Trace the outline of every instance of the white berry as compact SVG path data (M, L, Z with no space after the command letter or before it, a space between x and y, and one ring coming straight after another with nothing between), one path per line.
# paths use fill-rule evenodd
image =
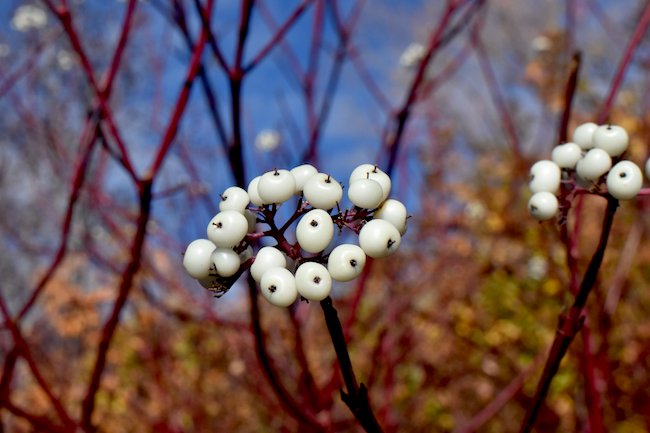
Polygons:
M366 223L362 228L359 234L359 245L367 255L373 258L380 258L389 256L395 252L399 246L401 241L401 236L398 230L390 222L380 219L375 219Z
M314 175L318 173L317 169L313 166L309 164L304 164L291 169L290 171L294 178L295 182L295 193L298 194L303 191L304 186L307 181Z
M349 198L353 205L360 207L360 208L371 209L377 208L383 200L383 190L380 184L372 179L366 178L364 179L358 179L354 181L349 185L347 193Z
M233 250L229 248L218 248L211 254L211 262L217 274L222 277L229 277L236 274L240 266L240 256Z
M233 186L226 189L221 195L221 201L219 204L219 210L222 211L229 210L233 210L238 212L243 213L246 207L250 201L248 194L245 190L237 186Z
M326 267L319 263L313 262L305 262L298 267L295 274L296 287L299 294L304 298L311 301L320 301L326 298L330 293L332 285L332 278Z
M528 203L528 209L532 216L540 221L547 220L554 217L557 213L559 205L558 201L555 195L546 191L534 193Z
M325 211L321 209L313 209L303 216L297 225L296 230L296 238L303 250L312 253L317 253L323 251L329 244L333 238L334 226L331 216Z
M248 225L248 233L254 233L256 230L257 218L257 214L248 209L245 209L243 213L247 221Z
M366 260L366 254L359 246L351 244L341 244L332 250L328 258L327 269L333 279L342 282L350 281L360 275L364 267Z
M355 168L352 172L349 179L349 183L351 186L353 182L360 179L371 179L379 183L382 189L382 201L386 199L390 193L391 187L391 180L389 176L375 165L371 164L362 164Z
M578 161L576 168L577 174L583 179L589 181L595 181L607 172L611 168L612 164L611 158L607 152L599 148L595 148L588 151L582 159Z
M294 303L297 298L298 294L296 287L296 282L292 273L283 267L273 267L266 270L262 276L260 282L260 287L262 295L273 305L281 307L287 307Z
M356 167L352 172L349 179L350 185L354 181L360 179L367 178L369 177L369 173L376 169L376 165L367 163L366 164L362 164Z
M401 235L404 235L406 231L407 211L403 203L395 199L387 199L374 214L374 218L385 220L394 225Z
M580 125L575 129L573 137L573 142L579 145L582 150L588 150L594 147L593 142L593 137L595 130L599 127L595 123L589 122Z
M238 254L240 261L240 263L243 263L252 257L253 257L254 253L252 246L248 245L243 251Z
M647 178L650 179L650 158L646 161L645 166L645 173Z
M318 173L312 176L305 184L303 190L304 197L312 207L326 210L335 207L341 200L343 192L342 187L334 178L327 174L323 173Z
M258 193L264 204L269 204L274 203L278 204L286 201L293 196L295 189L295 181L293 175L287 170L280 170L276 169L266 173L261 176L257 187Z
M187 247L183 257L183 265L187 273L191 276L196 279L206 278L210 274L211 258L211 254L217 248L210 240L204 239L198 239L191 242Z
M561 177L561 171L558 165L552 161L546 160L542 160L535 163L530 170L530 175L529 188L534 193L542 191L556 192L559 188Z
M262 276L266 270L275 267L281 267L286 268L287 263L284 254L276 248L271 246L260 248L250 268L251 275L256 282L260 282Z
M248 231L248 222L245 216L239 212L230 210L226 210L218 213L210 222L207 227L207 238L211 241L218 247L227 248L231 248L239 244L243 239Z
M616 125L602 125L596 129L593 135L593 146L604 150L612 157L620 156L627 149L629 142L629 137L625 129Z
M643 176L639 167L633 162L624 160L619 162L612 168L608 174L606 182L608 191L612 196L620 200L627 200L632 199L637 196L642 186Z
M553 149L551 158L553 162L557 164L561 168L570 169L574 169L577 163L582 157L582 150L578 144L572 142L568 142L557 146Z
M254 205L260 207L264 205L264 202L260 196L258 191L258 187L261 176L257 176L250 181L247 189L247 193L249 196L250 202Z

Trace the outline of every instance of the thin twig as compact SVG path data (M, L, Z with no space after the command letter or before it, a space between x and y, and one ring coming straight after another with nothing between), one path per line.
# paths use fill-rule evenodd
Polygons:
M149 221L151 206L151 194L152 182L141 182L140 199L140 211L135 235L132 244L129 262L122 273L118 290L118 294L114 303L110 316L103 326L97 352L88 386L82 404L81 425L87 431L93 431L92 418L95 406L96 395L99 389L101 380L107 361L107 354L119 322L121 313L127 301L137 273L140 267L147 225Z
M133 180L137 181L138 177L130 159L126 144L123 139L114 119L112 112L108 104L106 89L101 87L97 80L91 64L86 52L82 46L79 35L76 29L73 25L73 17L64 2L60 8L55 8L51 6L52 11L60 21L74 50L78 56L83 70L89 83L94 91L101 109L102 116L106 121L110 132L114 139L121 153L125 168ZM128 33L131 27L130 24L134 11L136 0L130 0L130 6L127 10L122 30L123 33ZM123 50L123 46L118 43L115 55L121 57ZM115 61L110 65L116 71L120 61ZM106 78L115 77L114 73L109 72Z
M99 346L86 393L83 400L81 420L83 428L89 431L93 430L92 421L92 416L95 406L95 400L106 364L108 351L119 322L121 313L125 306L132 288L133 282L140 267L151 209L153 183L175 137L189 97L189 93L200 64L200 60L207 38L207 31L203 28L185 77L182 88L178 97L165 133L145 178L137 182L140 207L136 227L136 231L131 245L129 262L122 273L117 296L110 315L102 329ZM206 12L209 17L213 4L213 0L208 0Z
M597 123L600 124L605 122L609 116L616 96L624 78L626 72L631 63L633 55L637 48L640 44L647 29L650 24L650 2L648 2L630 39L627 45L622 58L610 86L606 99L597 116Z
M509 401L521 390L528 377L534 372L538 365L543 359L544 352L540 352L533 361L495 396L492 401L460 428L453 433L472 433L480 428L497 414L505 405Z
M310 426L315 431L322 431L323 429L310 410L299 403L292 397L290 392L286 389L280 380L271 358L266 348L265 336L261 324L261 316L258 301L258 291L255 282L249 272L247 276L248 296L250 304L250 313L251 323L255 344L257 358L260 366L279 401L288 414L300 422Z
M472 31L472 42L479 61L479 65L494 103L499 113L502 125L513 156L516 161L522 161L522 156L519 143L519 139L512 116L501 91L497 78L480 35L478 31Z
M80 141L81 156L75 166L74 174L71 184L71 192L61 230L61 239L56 254L47 270L36 286L29 298L18 314L17 321L21 320L29 311L53 276L55 271L65 256L74 211L81 189L84 185L88 167L95 140L101 134L99 122L99 115L103 102L110 97L117 72L123 56L135 9L135 0L131 0L128 5L118 43L105 79L101 87L97 89L98 101L88 117ZM78 54L83 59L85 55L71 25L71 19L68 11L68 26L66 30L70 38L77 41ZM125 147L121 146L122 164L125 169L133 178L135 174L128 158ZM49 2L48 5L64 23L60 14L64 14ZM94 77L92 70L88 70L91 75L87 78L94 83Z
M589 295L596 282L599 270L601 266L618 203L613 197L609 197L602 225L602 229L599 242L583 278L580 288L570 309L559 316L559 321L554 340L541 377L538 384L532 403L526 414L519 432L526 433L531 431L535 423L539 411L545 399L552 381L558 370L559 366L575 336L581 328L584 321L583 310Z
M396 162L398 152L406 125L410 116L420 88L425 81L426 72L435 55L444 45L449 43L460 31L471 23L471 15L475 15L484 6L485 0L475 0L469 8L468 17L466 16L455 25L451 25L453 16L464 2L448 2L444 13L435 29L431 34L424 55L412 80L403 103L395 112L390 120L391 126L385 139L384 150L388 152L389 156L385 171L389 175L391 174Z
M228 140L224 125L217 101L217 96L213 86L210 81L203 63L199 67L198 76L200 80L204 93L208 107L209 112L224 151L227 151ZM173 20L179 28L189 51L194 53L194 43L189 32L185 11L180 2L174 1L174 16ZM198 3L197 7L202 7Z
M277 30L267 43L243 69L248 72L257 66L280 42L285 36L287 32L291 29L307 8L314 0L303 0L293 11L282 25Z
M589 426L593 433L601 433L603 428L601 395L598 389L596 367L592 351L593 339L588 319L586 318L580 331L582 339L582 351L580 357L581 369L585 383L584 393L589 415ZM581 52L575 52L569 67L569 74L565 88L564 101L564 106L558 129L558 143L564 143L568 141L568 129L572 105L577 87L577 81L581 64ZM570 276L569 287L571 292L574 296L579 290L579 277L577 251L577 230L569 235L567 221L561 225L560 237L565 246L567 266ZM562 198L564 206L570 206L570 199L563 193ZM567 9L568 19L571 14ZM563 190L564 193L571 191Z
M559 127L558 132L558 143L564 143L568 141L568 127L570 119L571 109L577 86L577 79L579 74L581 63L581 52L574 52L569 68L569 74L565 88L564 105Z
M42 373L32 354L28 344L21 332L16 322L11 319L10 312L3 298L0 295L0 312L4 321L12 335L16 347L20 353L21 357L26 361L34 378L47 397L47 398L52 405L55 411L67 429L73 428L76 424L64 406L60 397L55 395Z
M299 365L301 369L301 372L299 380L301 393L305 393L314 412L319 412L321 404L321 392L314 378L305 352L304 345L303 333L301 329L302 324L296 313L296 309L300 304L296 304L287 310L294 331L295 339L294 351Z

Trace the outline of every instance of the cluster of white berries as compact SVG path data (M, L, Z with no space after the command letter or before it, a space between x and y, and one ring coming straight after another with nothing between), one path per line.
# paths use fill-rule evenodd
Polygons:
M386 257L396 251L406 230L407 210L400 201L388 198L391 187L391 178L374 164L363 164L354 169L350 177L347 194L353 208L342 210L343 186L328 174L319 172L312 165L304 164L289 170L275 169L253 179L246 190L238 187L227 188L221 195L220 212L212 218L207 227L207 239L197 239L189 244L183 256L183 264L188 274L217 296L223 295L247 268L253 279L259 284L262 295L271 303L278 306L290 306L300 297L312 301L320 301L329 296L333 281L349 281L360 275L366 262L366 256L374 258ZM282 224L276 221L278 206L298 195L296 211ZM339 232L347 228L358 235L358 244L341 244L331 249L336 227ZM254 255L253 246L263 236L275 240L275 245L261 247ZM296 243L289 242L285 236L286 231L296 223L295 228ZM264 230L257 232L258 222Z
M558 193L562 193L561 185L565 186L564 192L569 193L579 187L584 187L593 192L602 194L607 193L619 200L627 200L635 198L641 190L643 181L642 171L636 164L622 158L629 145L629 137L624 128L614 125L597 125L593 123L584 123L575 129L572 141L557 146L552 150L551 160L540 160L531 167L529 187L533 194L528 203L528 208L533 217L539 220L546 220L554 217L559 209ZM650 178L650 159L645 164L646 175ZM606 191L602 190L603 183L606 187Z

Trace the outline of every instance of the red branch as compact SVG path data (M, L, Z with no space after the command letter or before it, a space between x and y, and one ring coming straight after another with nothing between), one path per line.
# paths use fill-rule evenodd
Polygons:
M605 101L601 109L596 117L598 124L604 123L608 118L616 96L624 78L626 72L631 63L634 52L641 42L650 22L650 2L648 2L630 39L625 49L623 56L612 81Z
M470 23L471 19L464 19L454 27L449 27L456 12L466 3L449 0L447 4L445 11L438 24L431 34L424 55L412 80L403 103L395 112L391 120L390 132L385 139L385 149L389 154L385 172L390 175L395 165L398 151L407 122L413 109L420 88L425 81L425 73L436 54L443 45L449 43L458 32ZM475 13L484 5L484 0L475 0L470 7L470 13Z
M97 97L99 106L103 117L107 123L111 134L115 140L122 156L122 161L126 170L134 181L137 182L137 175L134 168L131 163L126 144L122 138L119 130L116 125L112 112L108 105L108 98L107 89L99 86L88 57L82 46L78 33L73 25L72 16L64 0L59 8L53 6L51 2L46 3L62 24L70 42L74 50L78 56L87 79ZM107 80L115 76L127 37L131 27L130 24L134 11L137 0L129 0L121 37L114 57L118 58L112 62L111 69L107 75Z
M95 141L100 134L97 113L99 109L103 109L103 100L107 100L110 96L112 88L124 51L127 42L135 7L136 0L129 0L119 40L108 71L101 89L96 89L99 97L99 102L92 111L92 115L88 117L80 141L81 156L75 166L74 174L71 184L71 193L61 229L61 240L55 256L50 265L36 286L27 302L20 311L17 318L18 321L26 315L51 279L65 256L72 220L73 213L82 187L85 181L86 173ZM69 18L65 21L70 25L66 29L70 38L77 41L78 53L82 59L86 56L82 51L75 32L71 25L71 19L67 8L60 10L54 7L51 2L45 3L63 20L61 14ZM134 175L124 148L123 161L124 167ZM94 83L94 76L90 69L88 79Z
M117 297L109 317L102 329L98 350L86 393L82 404L81 425L88 432L94 431L92 424L92 416L95 406L95 398L99 388L102 375L106 365L107 354L113 337L119 323L119 318L127 300L140 264L143 250L147 224L149 220L152 195L151 191L152 185L151 181L144 181L139 184L140 208L136 231L132 244L129 262L122 274Z
M570 119L571 109L576 90L578 77L581 64L581 52L575 52L569 67L569 74L565 88L564 106L558 131L558 143L564 143L568 141L568 128Z
M497 78L482 41L479 33L475 30L472 34L472 42L479 61L479 65L494 103L499 113L504 131L509 144L510 150L516 161L521 161L522 159L518 136L512 116L508 108L498 83Z
M543 358L540 353L533 361L533 362L520 373L506 386L496 395L492 401L460 428L453 433L472 433L480 428L497 414L522 388L526 380L534 371Z
M80 151L81 155L78 161L75 165L74 174L71 184L71 191L61 230L59 246L52 261L32 292L29 298L19 312L16 321L18 322L28 313L49 282L53 277L58 267L64 259L67 249L74 210L87 174L88 167L98 130L97 123L89 119L85 126L86 130L82 133L81 138ZM91 136L90 128L94 129Z
M258 362L279 402L289 415L298 421L311 427L316 432L323 431L323 428L313 414L310 409L302 405L292 397L290 392L284 386L279 378L271 358L266 348L265 335L261 325L261 315L259 310L258 297L258 292L256 284L252 277L249 273L247 276L248 296L250 304L250 315Z
M306 10L309 5L316 0L303 0L293 11L281 26L277 30L267 43L264 46L255 56L243 69L245 73L249 72L257 66L280 42Z
M29 344L24 338L16 322L11 319L9 311L2 297L0 295L0 311L13 337L15 346L20 354L26 361L32 374L54 408L57 414L68 430L74 430L75 423L72 419L63 405L61 399L55 395L47 382L43 376L29 348ZM5 381L9 378L3 378Z
M570 309L560 315L555 337L541 377L531 404L521 425L520 433L527 433L531 431L535 423L539 411L546 397L551 383L559 368L560 363L566 354L572 341L581 328L584 321L583 310L589 295L596 282L597 276L603 259L615 213L618 206L618 200L608 196L607 206L603 220L599 243L586 271L578 292Z
M153 183L176 135L178 127L188 101L190 89L198 71L201 57L207 38L207 33L204 27L201 32L199 42L195 48L183 85L158 151L145 178L137 183L140 209L136 226L136 232L132 242L129 262L122 274L117 297L109 317L103 326L96 358L86 394L83 401L81 421L83 428L93 432L92 417L95 405L95 398L100 386L101 377L105 368L107 355L112 340L118 325L121 312L126 304L136 275L140 267L147 227L150 217ZM213 6L213 0L208 0L206 11L209 17Z
M582 338L583 349L580 358L581 368L585 382L585 399L587 403L589 418L589 425L592 433L601 433L603 429L602 406L600 393L596 384L596 367L592 350L592 340L589 322L586 317L584 323L580 331ZM581 56L578 51L574 55L569 68L569 74L565 88L564 105L558 130L558 139L561 144L568 140L568 128L572 106L577 86L577 81L581 64ZM576 295L579 290L579 280L577 243L578 229L569 234L568 228L568 222L564 221L560 229L560 237L565 247L567 267L570 275L569 287L571 294ZM570 209L570 199L562 190L562 206ZM576 218L579 216L583 198L580 196ZM576 227L580 226L576 222Z

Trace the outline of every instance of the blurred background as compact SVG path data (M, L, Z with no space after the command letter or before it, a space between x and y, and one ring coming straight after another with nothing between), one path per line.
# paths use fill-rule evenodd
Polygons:
M393 197L405 202L412 218L398 254L374 263L358 281L335 285L332 296L345 330L357 378L368 386L372 406L386 432L517 432L532 395L561 312L571 303L566 252L556 220L540 224L527 215L528 167L562 141L562 114L569 113L568 132L584 121L612 122L625 127L632 138L628 157L642 166L648 156L650 49L645 32L650 16L648 1L551 0L347 1L76 0L0 1L0 254L0 363L0 431L207 432L275 432L362 431L340 398L341 379L319 305L300 302L290 309L279 309L249 293L245 277L218 300L183 272L181 254L189 242L204 235L223 190L274 168L290 168L308 161L345 184L353 167L369 161L392 173ZM538 422L538 431L635 433L650 431L650 255L646 198L621 204L598 284L588 303L587 330L577 338L552 385ZM585 199L575 250L582 273L597 243L605 200ZM567 97L567 81L579 64L576 91Z

